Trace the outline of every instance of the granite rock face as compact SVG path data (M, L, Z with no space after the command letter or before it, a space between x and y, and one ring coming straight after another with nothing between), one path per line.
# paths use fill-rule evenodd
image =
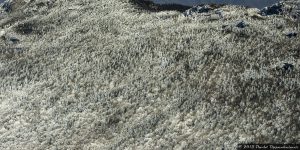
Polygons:
M285 1L283 14L262 16L259 10L235 6L222 6L207 12L185 16L180 11L148 11L128 0L54 0L50 2L46 0L32 0L11 12L0 10L0 150L13 149L93 149L97 150L122 149L170 150L175 149L234 149L238 143L299 143L300 89L300 45L299 35L288 37L288 33L299 33L300 27L298 20L293 16L299 9L298 1ZM249 26L242 28L236 26L242 21ZM222 12L222 19L218 12Z

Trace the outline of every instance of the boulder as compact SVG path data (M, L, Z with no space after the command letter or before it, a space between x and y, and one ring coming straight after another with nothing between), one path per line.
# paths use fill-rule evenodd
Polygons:
M20 10L20 8L24 6L27 2L28 1L22 0L7 0L2 4L2 8L5 12L9 13L14 12Z
M290 32L285 35L290 38L298 36L297 35L297 33L295 32Z
M197 5L199 6L194 6L191 8L187 10L183 13L185 16L190 16L194 13L206 13L214 9L211 7L209 6L211 5L203 5L205 6Z
M264 8L260 10L260 14L264 16L271 15L275 15L282 14L283 12L284 3L280 2L281 3L277 3L271 6L267 7Z
M11 12L12 10L12 5L11 1L5 1L2 5L2 9L6 12Z
M236 26L236 27L241 28L246 28L244 27L250 26L244 21L240 21Z
M18 43L20 40L18 38L14 37L10 37L9 40L10 41L14 44Z
M291 72L294 68L294 65L289 63L284 63L283 67L282 68L283 73L287 73Z

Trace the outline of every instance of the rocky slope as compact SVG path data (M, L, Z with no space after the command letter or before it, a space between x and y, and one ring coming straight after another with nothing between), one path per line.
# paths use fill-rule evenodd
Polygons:
M2 8L0 26L0 149L102 149L216 149L234 149L238 143L300 143L300 111L300 78L299 1L286 2L282 9L282 13L263 16L258 9L248 9L236 6L211 7L206 11L196 12L204 8L196 9L187 15L177 11L142 10L130 0L33 0L27 1L17 0L12 2L11 9Z

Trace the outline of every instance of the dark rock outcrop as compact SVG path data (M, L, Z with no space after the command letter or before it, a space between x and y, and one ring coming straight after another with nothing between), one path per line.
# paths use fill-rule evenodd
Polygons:
M246 28L244 27L250 26L244 21L240 21L236 26L236 27L241 28Z
M295 32L290 32L285 35L290 38L298 36L297 35L297 33Z
M176 4L156 4L151 1L145 0L130 0L130 2L137 6L141 9L146 10L153 12L164 11L171 10L180 11L178 12L183 12L192 7L188 6L187 6Z
M207 13L220 7L224 5L220 5L212 4L210 5L200 5L194 6L191 8L187 10L183 13L186 16L190 16L195 13ZM223 16L223 12L221 10L217 10L215 13L221 16Z
M282 14L284 9L283 10L284 4L285 3L279 2L281 3L277 3L271 6L263 8L262 10L261 8L260 14L264 16L271 15L277 15Z
M9 1L5 1L2 6L2 9L6 12L11 12L12 10L12 3Z

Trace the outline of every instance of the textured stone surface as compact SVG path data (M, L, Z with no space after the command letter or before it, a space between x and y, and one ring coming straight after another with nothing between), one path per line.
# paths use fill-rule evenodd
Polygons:
M300 90L300 70L299 36L287 37L288 33L300 31L298 20L290 16L298 9L297 2L289 2L285 7L291 9L284 15L260 16L256 10L233 6L223 6L217 9L223 12L223 18L217 17L216 10L187 17L176 11L151 12L138 9L127 0L52 0L35 0L27 3L16 11L9 13L1 11L0 29L5 31L5 37L17 37L20 41L16 44L11 44L4 38L0 38L0 149L60 149L93 149L97 150L116 149L143 149L147 150L190 149L233 149L239 143L299 143ZM249 25L244 28L235 27L242 20Z

